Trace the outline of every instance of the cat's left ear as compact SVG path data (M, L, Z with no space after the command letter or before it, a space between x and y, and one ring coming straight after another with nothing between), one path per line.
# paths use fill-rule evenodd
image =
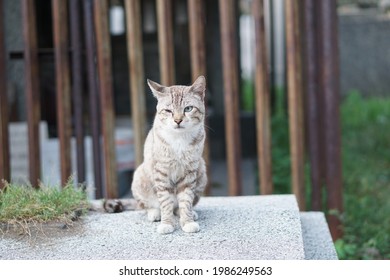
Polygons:
M158 83L151 80L147 79L147 82L153 94L156 98L159 98L164 96L166 91L166 87L162 85L158 84Z
M200 96L203 101L204 99L206 88L206 80L204 76L199 76L191 86L190 91L195 94Z

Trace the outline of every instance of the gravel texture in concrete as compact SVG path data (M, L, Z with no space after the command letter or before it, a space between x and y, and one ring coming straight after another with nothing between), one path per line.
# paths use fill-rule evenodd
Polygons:
M303 244L300 216L294 195L273 195L271 196L214 197L203 197L195 208L199 215L200 232L191 234L183 232L178 225L172 234L161 235L156 232L158 223L147 222L146 211L127 211L118 214L92 213L85 217L71 229L61 229L49 230L45 227L34 236L15 239L4 235L0 241L0 259L129 259L141 260L146 259L263 259L271 260L286 259L305 259Z
M301 212L301 220L303 235L304 249L305 255L305 259L312 260L337 260L338 258L325 217L322 212Z

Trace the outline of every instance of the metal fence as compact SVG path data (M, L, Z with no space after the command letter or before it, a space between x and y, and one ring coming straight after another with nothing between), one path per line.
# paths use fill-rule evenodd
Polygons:
M313 0L285 0L286 50L292 185L292 189L297 198L300 209L305 211L305 193L304 170L306 154L309 158L311 177L311 210L322 210L322 188L326 186L327 208L342 211L342 185L340 148L338 50L336 0L317 1ZM64 184L71 174L71 106L74 108L74 131L77 141L77 177L80 182L85 181L84 134L82 109L85 102L89 103L91 124L90 129L93 141L94 180L96 189L96 197L118 197L117 176L115 167L113 89L111 50L108 17L109 2L105 0L52 0L52 14L54 50L55 70L57 124L60 146L61 179ZM241 165L239 107L239 77L238 66L236 0L219 0L220 31L225 115L227 168L230 195L241 195ZM261 194L273 194L271 152L270 103L270 88L263 0L252 0L255 38L255 82L257 153ZM41 57L47 50L38 49L35 0L21 0L24 44L23 56L25 68L29 149L29 178L33 186L37 186L41 175L41 162L39 146L40 97L38 71ZM146 122L145 84L140 0L124 0L125 7L131 107L137 165L141 162ZM160 80L162 84L170 85L175 83L174 49L169 47L174 31L172 20L172 0L156 0L159 53ZM206 75L205 20L205 2L201 0L187 0L192 78ZM0 178L10 180L10 166L8 124L6 53L4 46L4 22L0 21ZM341 235L340 222L336 216L329 216L329 222L334 239ZM82 94L83 83L87 84L89 98L85 101ZM210 164L208 143L206 143L204 158ZM3 14L3 0L0 0L0 14ZM100 137L103 143L100 149Z

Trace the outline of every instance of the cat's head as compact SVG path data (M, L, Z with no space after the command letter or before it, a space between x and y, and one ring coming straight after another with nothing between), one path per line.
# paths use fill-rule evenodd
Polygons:
M168 87L159 84L150 80L147 80L149 86L153 94L158 99L157 108L156 120L167 129L178 132L181 131L187 131L204 124L205 110L204 100L206 85L206 81L204 77L200 75L191 86L182 86L176 85Z

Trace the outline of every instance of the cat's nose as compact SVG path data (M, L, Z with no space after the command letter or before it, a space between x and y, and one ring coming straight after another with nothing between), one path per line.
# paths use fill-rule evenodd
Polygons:
M182 119L175 119L174 121L179 125L182 121Z

